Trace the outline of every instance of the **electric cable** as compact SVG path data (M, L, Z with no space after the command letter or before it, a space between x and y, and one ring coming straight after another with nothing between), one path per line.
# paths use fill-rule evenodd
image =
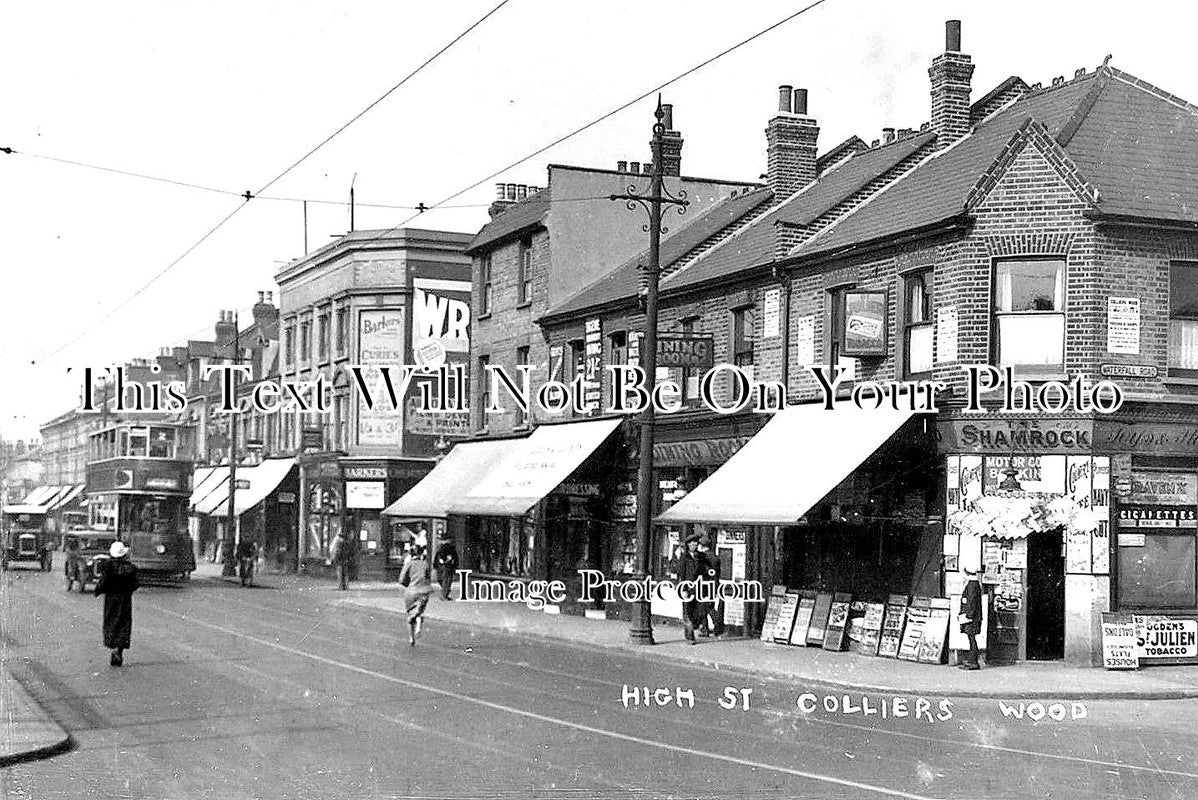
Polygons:
M256 192L246 191L243 196L245 201L234 208L180 255L102 317L70 340L40 358L51 358L82 339L125 307L176 266L227 223L256 195L264 192L343 132L350 126L421 72L434 61L507 4L511 0L501 0L498 4L447 43L379 97L266 183ZM31 363L35 363L40 359L34 358Z

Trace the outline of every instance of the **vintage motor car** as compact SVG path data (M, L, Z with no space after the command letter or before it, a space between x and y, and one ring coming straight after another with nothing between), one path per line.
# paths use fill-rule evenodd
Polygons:
M65 554L64 571L66 582L66 591L71 591L76 585L81 593L86 590L87 585L96 583L104 563L109 557L109 549L116 538L116 534L83 530L67 532L64 536L64 550Z
M0 525L0 569L7 570L13 562L35 562L40 570L50 571L52 567L52 558L53 538L45 509L39 506L16 506L3 506Z

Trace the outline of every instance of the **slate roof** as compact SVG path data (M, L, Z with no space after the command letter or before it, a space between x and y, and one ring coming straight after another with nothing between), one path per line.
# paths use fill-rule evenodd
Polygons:
M926 132L857 154L821 176L816 181L763 216L751 226L705 254L690 265L663 280L662 291L682 289L718 277L770 262L775 258L776 236L775 223L779 221L800 225L807 225L833 209L868 184L932 141L934 134Z
M704 242L771 201L774 193L767 188L759 188L721 202L662 241L660 258L663 270L674 264ZM584 288L548 312L545 319L563 316L621 300L634 298L639 290L639 267L647 260L648 252L644 251ZM669 216L665 218L668 225L672 222Z
M1042 124L1060 142L1085 179L1099 191L1098 213L1198 223L1198 115L1193 107L1125 73L1105 67L1059 85L1028 94L978 125L972 133L924 162L849 215L792 251L792 256L810 256L942 223L964 213L969 191L994 162L1013 135L1029 118Z
M549 210L551 201L551 187L546 187L528 199L510 206L494 219L479 230L466 249L467 253L492 245L515 236L528 229L542 224Z

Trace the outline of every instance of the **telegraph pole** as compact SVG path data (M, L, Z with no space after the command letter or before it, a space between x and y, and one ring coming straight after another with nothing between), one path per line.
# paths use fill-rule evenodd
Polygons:
M230 414L229 425L229 484L227 518L225 542L225 559L222 570L222 576L235 576L237 572L236 558L239 541L239 521L235 509L235 502L237 486L236 470L237 466L237 412L233 410ZM234 330L233 347L233 365L240 365L239 329L238 314L234 310L233 315ZM233 401L235 409L238 401L237 392L237 370L231 370L230 375Z
M649 195L640 195L635 184L629 185L625 194L609 196L612 201L624 201L629 209L634 210L639 206L649 213L649 262L644 268L645 286L644 290L645 318L640 360L649 386L656 380L658 309L658 293L663 204L675 205L679 213L683 213L688 203L682 190L677 198L664 190L662 148L665 126L662 121L665 115L659 94L651 143L653 160ZM655 413L652 403L647 403L640 417L636 526L636 557L634 581L642 583L649 574L649 558L654 494L653 459ZM654 645L650 603L647 598L635 604L630 636L632 643L640 645Z

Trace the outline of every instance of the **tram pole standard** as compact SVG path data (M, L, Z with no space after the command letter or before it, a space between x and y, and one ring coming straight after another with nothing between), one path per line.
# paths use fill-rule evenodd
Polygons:
M642 209L648 212L650 222L644 228L649 234L649 261L643 268L644 327L640 361L648 382L656 380L658 309L658 294L661 234L665 231L662 224L663 204L673 205L682 214L688 204L685 191L679 190L677 197L665 190L662 152L666 112L659 94L651 143L653 160L649 195L640 194L636 184L630 184L624 194L612 194L610 200L625 202L630 210ZM655 414L652 403L647 403L639 418L638 474L636 516L636 558L632 580L642 583L648 575L654 492L653 461ZM646 598L635 603L630 635L631 642L640 645L654 645L650 600Z

